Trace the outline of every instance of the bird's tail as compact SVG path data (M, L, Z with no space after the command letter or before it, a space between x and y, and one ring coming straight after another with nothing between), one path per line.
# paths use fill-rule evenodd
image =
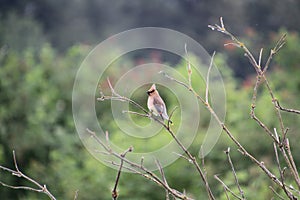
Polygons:
M161 117L163 121L166 120L170 122L172 124L174 123L170 120L168 115L160 114Z

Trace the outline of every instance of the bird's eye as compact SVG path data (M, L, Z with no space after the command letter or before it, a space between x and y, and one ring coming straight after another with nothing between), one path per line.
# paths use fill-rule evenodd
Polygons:
M155 91L156 90L149 90L151 91L147 91L148 96L149 95Z

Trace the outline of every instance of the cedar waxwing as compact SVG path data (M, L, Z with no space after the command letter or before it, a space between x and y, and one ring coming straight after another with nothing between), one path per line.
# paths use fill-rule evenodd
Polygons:
M165 104L163 100L156 89L156 87L154 83L148 91L147 90L148 98L147 105L150 112L157 116L160 115L163 120L167 120L170 121L171 124L172 122L169 118Z

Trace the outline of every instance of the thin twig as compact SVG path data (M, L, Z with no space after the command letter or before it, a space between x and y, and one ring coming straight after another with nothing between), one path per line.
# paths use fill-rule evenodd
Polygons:
M167 185L168 185L165 175L165 174L161 165L159 161L160 160L155 159L155 162L158 168L162 178L163 182ZM166 195L166 200L170 200L169 193L167 189L165 189Z
M102 93L100 93L101 95L101 97L97 98L98 101L111 100L115 100L119 101L128 102L135 106L141 110L145 113L148 114L148 111L140 105L134 101L126 97L120 95L116 92L112 86L111 82L110 81L108 77L107 80L107 81L110 89L112 93L112 96L106 96Z
M125 110L121 112L124 113L125 113L137 115L142 117L151 118L151 115L147 114L145 114L133 111Z
M201 145L200 150L199 154L201 155L200 159L201 157L201 162L204 173L205 176L207 176L207 173L205 165L205 160L203 154L202 146Z
M182 155L175 152L172 152L177 155L178 155L178 156L183 158L189 162L189 163L193 163L191 159L187 157Z
M251 112L250 114L252 118L253 119L258 123L273 140L279 146L281 151L283 154L285 160L291 170L294 177L299 188L300 188L300 181L299 176L297 170L294 170L292 166L293 165L292 162L291 158L288 157L283 146L284 146L286 139L286 134L288 129L286 129L283 133L283 140L282 138L283 143L280 141L277 132L275 128L274 130L276 137L273 134L263 122L256 116L254 111L255 107L257 93L257 89L260 83L261 79L262 76L259 74L257 76L253 94L251 108ZM278 115L281 126L282 129L283 127L283 125L280 113L279 115ZM275 102L275 107L277 106L276 103L278 103L277 99ZM281 184L283 184L282 187L284 186L284 183ZM268 81L265 78L266 82Z
M145 112L147 114L143 114L131 111L122 111L132 114L136 114L140 116L147 117L151 118L152 119L163 126L169 133L178 145L185 153L189 159L191 159L192 162L200 176L205 185L205 188L207 192L209 199L215 199L208 182L201 168L196 160L196 159L187 149L181 142L177 137L173 131L167 123L167 125L162 121L156 118L149 114L147 110L146 110L140 105L134 101L126 97L124 97L115 92L111 84L107 78L109 86L111 89L112 95L114 95L114 97L118 97L120 101L126 101L139 108ZM101 99L103 100L110 99L110 97L108 96L103 96ZM187 85L184 83L176 80L176 79L172 79L175 81L184 85ZM163 71L158 73L162 73L166 75ZM187 88L189 88L188 85Z
M256 103L258 88L261 82L261 75L257 75L255 85L253 91L252 102L251 106L251 110L250 114L251 118L255 120L272 139L278 144L280 143L269 129L255 114Z
M115 182L114 189L113 187L112 194L112 198L115 200L116 200L119 195L118 196L117 188L120 178L123 165L124 160L122 159L121 158L121 163L119 168ZM133 148L131 147L129 147L125 152L120 155L121 157L125 158L125 157L128 152L132 152Z
M213 26L214 25L209 25L209 26L211 29L219 31L227 35L231 38L233 42L239 45L239 47L243 49L245 53L245 56L248 57L248 58L250 62L253 66L257 73L257 75L261 76L265 82L265 84L267 88L272 99L272 103L276 101L276 99L266 77L264 72L262 71L261 67L256 61L256 60L252 54L246 46L241 42L232 34L226 30L224 26L223 20L224 19L220 18L220 22L221 26L217 25L217 24ZM277 43L273 51L275 52L273 54L277 53L282 47L284 44L285 36L284 36L280 38L280 39ZM281 114L280 114L279 110L280 109L275 106L276 112L276 114L278 118L282 134L284 133L284 127ZM271 61L267 62L265 66L264 69L267 69L268 66L266 66ZM271 60L273 58L271 57L267 60Z
M74 200L77 200L79 192L79 190L76 190L75 193Z
M169 128L171 123L172 125L172 123L171 119L176 109L177 111L178 107L179 106L175 106L171 112L170 111L169 119L167 123L167 125Z
M180 192L172 188L171 188L167 185L155 174L150 170L143 166L143 160L142 158L141 163L136 163L131 161L126 158L115 152L104 144L101 139L97 136L95 132L88 129L86 129L87 131L95 141L114 157L119 159L130 166L131 167L128 167L124 165L122 166L123 168L138 174L150 180L151 180L169 191L171 194L180 199L182 199L193 200ZM117 166L120 166L120 164L116 164L115 162L111 161L110 163Z
M279 173L280 173L280 178L282 183L282 187L284 191L288 196L289 198L293 199L290 195L290 193L288 192L286 187L284 183L284 174L282 169L281 168L281 167L278 154L277 149L276 143L274 141L273 143L274 149L276 161Z
M43 192L43 190L39 189L31 188L33 187L23 186L15 186L9 185L5 183L4 184L1 180L0 183L0 184L5 187L7 187L13 189L17 189L28 190L36 192Z
M282 200L284 200L284 198L276 192L274 188L271 186L269 186L269 187L275 195L281 199Z
M204 101L202 101L203 99L192 89L194 88L190 88L189 91L190 91L205 105L208 110L216 120L229 137L238 147L242 154L246 156L262 169L266 174L272 180L281 187L282 187L282 183L281 182L263 163L259 161L245 149L233 135L226 125L222 122L211 106ZM177 80L172 77L168 76L170 75L165 74L165 75L168 79L170 77L170 80L173 80L178 83ZM180 82L180 84L187 88L188 88L188 85L182 82Z
M262 78L267 88L272 100L279 123L282 135L284 136L286 130L283 123L282 117L280 112L280 108L276 105L277 100L271 88L267 78L266 79L265 73L271 61L273 55L279 51L281 49L285 42L285 35L280 38L275 47L271 52L266 64L265 65L264 70L262 70L261 66L257 63L254 57L247 47L234 36L229 32L225 29L224 24L222 18L220 18L220 20L221 26L217 25L217 24L213 26L209 26L212 30L216 30L221 32L231 37L232 41L237 44L239 45L239 47L243 49L245 53L245 55L253 66L257 73L258 77L257 79L258 79ZM271 179L272 180L282 188L285 189L289 198L292 199L297 198L288 190L287 190L284 183L283 183L279 180L278 179L273 177L274 175L268 170L255 161L258 161L255 159L256 160L252 160L259 165L268 175ZM251 114L252 118L256 120L263 129L273 138L274 142L276 142L278 146L282 146L280 143L274 136L270 131L254 114L255 103L256 102L252 103L252 109ZM285 151L284 148L280 148L282 153L283 153L285 160L289 166L292 169L290 166L292 165L290 159L286 159L289 158L285 155ZM297 183L297 178L293 172L294 177ZM257 85L259 81L257 81ZM257 90L257 86L255 87ZM258 59L261 60L261 58ZM288 188L291 189L291 187Z
M262 58L263 48L261 48L259 55L258 62L258 64L261 68L261 62Z
M244 193L240 186L237 176L235 171L234 166L231 159L230 154L230 147L228 147L228 148L225 152L226 156L227 154L228 162L229 162L234 176L235 182L237 186L239 191L242 198L243 199L245 199Z
M213 30L216 30L225 34L229 36L233 42L234 43L239 47L243 49L244 50L246 55L244 56L247 56L252 64L255 66L255 69L258 73L259 69L257 68L259 68L257 63L255 59L248 49L244 44L245 43L240 42L234 35L227 31L225 27L223 22L223 18L221 16L220 18L220 22L221 26L217 25L219 24L211 25L209 25L207 26Z
M298 171L295 163L293 157L290 146L288 137L285 141L285 149L287 150L288 156L292 166L291 165L292 170L292 174L293 172L295 179L296 177L296 182L299 189L300 187L300 180Z
M230 200L230 198L228 194L227 190L223 185L224 192L226 196L227 200Z
M108 149L109 148L110 148L109 135L108 131L105 131L105 137Z
M191 77L192 75L192 71L191 64L188 57L187 44L185 44L185 51L188 63L187 67L188 75L188 82L190 87L192 87Z
M159 120L160 119L154 118L151 114L150 116L147 110L146 110L140 105L134 101L126 97L124 97L116 93L108 79L107 78L109 86L110 87L112 91L111 91L114 96L108 97L110 96L103 96L102 95L101 100L112 99L113 97L117 97L120 101L126 101L139 108L145 112L147 114L145 115L141 114L130 111L125 111L132 114L137 114L140 116L149 117L163 126L169 133L182 150L183 150L189 159L191 159L193 164L195 167L201 178L205 184L205 186L209 199L215 199L212 192L210 188L207 180L203 172L195 158L179 140L172 130L169 125L164 124L164 122ZM184 84L183 82L180 83ZM101 142L102 144L104 143L102 142ZM162 73L164 72L159 72ZM180 82L179 80L178 83Z
M283 141L279 147L280 151L281 151L283 156L285 160L288 165L288 166L291 171L296 183L298 187L299 190L300 186L300 180L298 171L293 158L290 147L288 138L286 138L286 132L284 135ZM274 130L274 131L277 137L278 137L277 131L275 127Z
M289 109L285 108L280 105L278 99L277 101L276 99L275 104L280 110L287 112L298 114L300 114L300 110L293 109Z
M160 71L160 73L164 75L164 76L172 81L173 81L183 86L191 92L193 92L194 94L198 94L191 88L193 87L191 87L185 83L174 78L170 76L166 73L164 71ZM202 97L198 95L197 97L201 102L205 104L206 102Z
M270 53L264 68L263 71L264 75L265 74L269 66L274 55L282 48L285 43L286 38L286 34L283 34L279 40L277 42L274 48L270 50Z
M39 188L35 188L26 186L14 186L6 184L0 181L0 184L6 187L8 187L14 189L19 189L28 190L32 191L46 194L51 200L56 200L56 199L50 192L47 188L46 185L42 185L33 179L29 177L19 170L15 153L15 151L13 151L13 158L15 169L15 170L10 169L2 166L0 164L0 169L10 172L13 175L18 177L23 178L37 186Z
M161 186L160 182L156 180L156 179L151 176L150 177L147 173L143 173L142 170L140 172L139 169L137 169L123 165L123 169L125 169L133 173L143 176L145 178L150 180L154 182L158 185ZM106 160L104 161L110 164L115 166L120 167L120 164L113 161L110 161Z
M144 162L144 157L141 157L140 166L141 168L145 167L143 166Z
M212 55L210 63L207 74L206 80L206 84L205 97L205 102L208 103L208 99L210 98L208 98L209 88L209 78L211 69L213 65L213 63L214 57L216 52L214 51Z
M242 198L233 192L217 175L214 175L214 178L220 182L226 190L232 194L233 196L240 200L243 200L243 198Z

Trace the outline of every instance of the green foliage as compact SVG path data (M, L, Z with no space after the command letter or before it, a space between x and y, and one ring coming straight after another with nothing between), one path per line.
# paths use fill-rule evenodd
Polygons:
M0 52L0 163L13 168L12 161L12 149L16 150L19 166L24 172L48 187L58 199L73 199L76 190L79 190L79 199L109 199L116 175L116 171L98 162L84 148L76 133L72 116L71 99L74 77L80 63L90 48L83 45L72 46L63 54L58 53L50 44L42 42L38 26L28 19L19 21L12 16L8 19L0 22L10 29L0 29L4 36L0 38L1 45L9 44L9 48L3 47ZM276 168L271 140L257 124L251 119L249 115L255 77L249 76L247 80L241 82L233 77L233 73L227 66L230 59L222 54L217 54L215 60L216 64L221 72L225 83L227 98L227 111L226 122L233 133L244 146L275 172ZM274 197L268 186L271 185L277 189L260 170L238 152L226 135L222 134L216 146L205 159L206 168L213 191L219 199L225 199L222 186L212 178L215 173L217 175L237 193L230 167L223 152L230 145L231 155L242 187L248 199L266 199ZM300 73L299 64L299 52L300 40L298 34L293 33L288 38L286 47L276 56L276 67L267 74L276 95L284 107L299 107L300 82L296 74ZM125 149L132 144L137 151L151 151L169 143L172 138L163 131L154 137L142 142L137 139L128 139L113 120L110 111L110 102L97 102L96 107L100 125L110 132L111 140ZM184 159L180 159L164 169L171 186L181 191L186 190L187 194L197 199L206 199L203 185L192 166ZM132 174L122 173L119 188L122 199L161 199L164 195L163 189L141 177ZM269 127L279 129L271 99L266 88L259 87L256 111L257 116ZM107 75L114 81L135 63L129 58L114 62L105 73L104 79L99 81L103 92L109 92L108 87L103 83ZM300 148L297 142L300 138L297 127L300 122L300 117L289 114L284 114L284 121L290 129L288 135L291 139L292 151L299 152ZM4 199L48 199L45 195L21 190L15 191L0 186L0 196ZM201 118L199 132L190 149L194 155L198 155L199 149L211 115L200 105ZM169 110L179 104L173 93L163 86L159 86ZM146 99L145 92L148 88L147 84L137 89L131 97L146 108ZM193 72L193 86L203 96L205 92L204 79L198 74ZM32 37L27 35L22 43L12 38L19 38L19 29L9 25L13 21L18 21L20 30L32 28ZM8 174L1 175L1 181L15 185L26 185L26 182ZM186 61L181 61L173 67L187 79ZM179 110L174 113L174 124L172 128L176 129L183 111ZM149 120L132 116L134 122L141 125L149 123ZM294 152L296 164L300 166L300 155ZM191 56L196 65L201 65L200 61ZM188 141L192 138L182 138Z
M13 148L16 151L20 166L26 171L31 174L40 175L34 177L47 177L46 172L51 164L50 154L53 150L61 147L70 148L79 142L78 139L68 142L70 138L66 137L67 140L61 140L58 135L67 135L74 134L74 127L71 112L71 94L73 83L73 79L78 62L78 58L84 56L85 49L79 46L70 49L67 54L67 58L63 58L55 53L55 51L49 44L44 44L37 53L30 48L17 53L16 51L10 48L1 54L0 87L1 92L0 99L1 104L0 109L0 127L1 125L0 137L2 153L1 160L11 161ZM19 193L10 193L7 198L15 198L23 194L23 192ZM17 182L15 178L13 182Z

